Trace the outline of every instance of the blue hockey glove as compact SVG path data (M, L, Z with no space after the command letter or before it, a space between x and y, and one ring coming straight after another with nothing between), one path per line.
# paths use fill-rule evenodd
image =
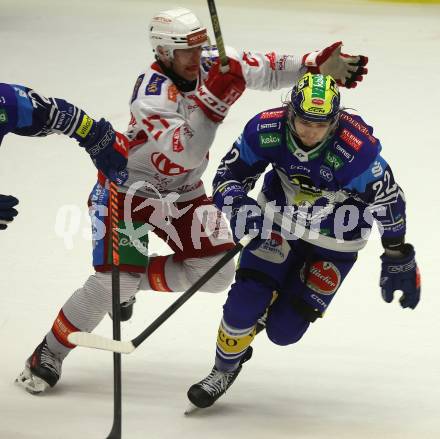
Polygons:
M122 184L128 179L128 172L126 168L127 164L128 150L128 139L120 133L115 132L111 124L104 119L96 123L95 131L88 137L86 141L80 144L89 154L98 170L99 170L108 178L118 184Z
M19 203L18 199L12 196L8 195L0 195L0 230L5 230L9 223L13 221L18 212L14 207Z
M254 238L246 247L251 250L258 248L265 240L260 237L263 229L264 216L258 203L253 198L246 196L235 198L232 204L232 211L230 219L230 224L234 240L236 243L245 235L249 235Z
M380 284L383 299L388 303L392 302L394 298L394 291L400 290L404 293L400 299L400 303L403 308L409 308L414 309L417 305L420 299L421 283L420 274L415 259L415 252L413 246L409 244L403 244L402 253L401 257L391 257L385 253L381 255L382 265Z

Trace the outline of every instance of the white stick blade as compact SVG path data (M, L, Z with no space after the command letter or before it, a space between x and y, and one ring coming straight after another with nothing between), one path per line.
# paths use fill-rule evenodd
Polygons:
M118 353L129 354L135 350L135 346L129 341L118 341L94 334L85 332L73 332L68 335L68 341L73 344L79 346L109 351Z

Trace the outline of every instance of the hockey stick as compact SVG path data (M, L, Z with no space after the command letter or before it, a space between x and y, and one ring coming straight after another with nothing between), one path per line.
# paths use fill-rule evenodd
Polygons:
M111 230L112 252L112 309L113 331L113 338L116 342L121 340L120 299L120 282L119 259L119 239L118 224L119 220L118 207L118 189L116 183L111 182L110 187L110 220ZM121 354L114 352L113 357L114 387L114 408L113 423L111 431L106 439L121 439L122 429L122 388L121 365Z
M214 0L207 0L211 19L212 24L217 47L219 52L220 63L221 65L220 70L223 74L229 71L229 66L228 59L226 55L222 34Z
M114 340L101 336L84 332L76 332L69 334L68 339L70 343L80 346L117 352L127 354L131 353L157 329L192 296L213 276L225 265L231 260L253 239L249 235L245 235L234 248L230 250L215 264L197 281L175 301L155 320L140 334L130 341L122 341Z

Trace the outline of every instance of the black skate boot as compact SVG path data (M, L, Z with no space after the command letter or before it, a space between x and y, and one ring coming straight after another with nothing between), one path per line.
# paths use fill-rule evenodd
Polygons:
M134 304L136 301L135 295L134 297L133 295L130 299L125 302L120 303L120 318L121 322L123 322L127 321L132 317ZM112 313L109 313L110 318L112 318Z
M242 369L242 365L252 357L253 348L249 346L241 360L239 366L235 371L229 372L224 372L220 371L214 366L210 374L201 381L191 386L187 393L188 398L193 405L198 408L206 408L212 406L216 400L226 392L233 383Z
M44 338L41 344L37 347L32 355L28 359L25 364L25 369L15 381L25 388L25 390L32 394L38 394L44 392L50 387L54 387L58 381L61 375L62 364L62 360L50 351Z

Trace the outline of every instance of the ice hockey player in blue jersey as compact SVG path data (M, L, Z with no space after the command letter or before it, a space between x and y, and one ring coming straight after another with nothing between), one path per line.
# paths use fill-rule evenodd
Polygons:
M260 329L265 328L269 339L277 345L289 345L299 341L313 321L322 317L343 281L356 261L358 252L366 243L374 220L378 221L384 252L381 257L382 267L380 283L383 299L390 303L397 289L403 292L400 301L401 307L415 309L420 299L420 279L413 246L405 242L406 221L404 194L394 179L391 168L381 155L381 144L373 134L373 129L358 116L341 109L339 91L333 77L306 73L293 88L289 101L282 107L263 111L248 122L242 134L221 162L214 180L214 201L217 207L227 213L236 242L245 234L256 236L242 252L234 283L229 291L218 333L215 363L210 375L189 389L188 398L197 408L209 407L229 388L252 353L250 344ZM258 202L246 195L269 164L273 167L265 176Z
M126 165L127 161L127 140L122 134L115 132L110 123L103 119L96 121L91 118L81 109L62 99L45 97L30 88L20 85L0 83L0 146L5 135L11 133L23 136L46 136L53 133L66 135L78 141L80 146L87 151L97 168L107 177L119 183L123 183L127 177ZM15 207L18 203L18 199L10 195L0 195L0 230L4 230L18 213Z

